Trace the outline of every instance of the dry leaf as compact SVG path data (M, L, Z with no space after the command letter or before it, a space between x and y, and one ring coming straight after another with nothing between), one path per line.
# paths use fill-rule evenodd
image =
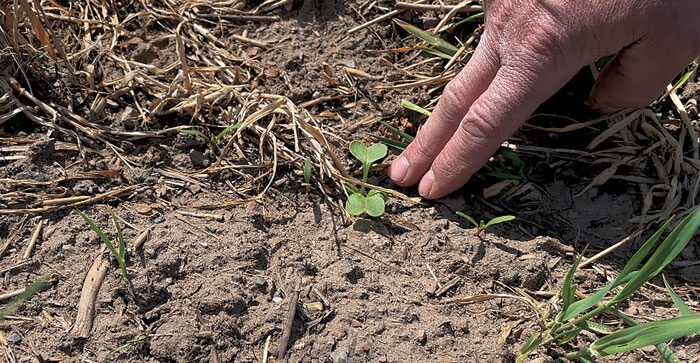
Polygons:
M35 35L46 49L48 53L53 60L56 60L56 56L51 43L48 32L47 32L33 8L29 4L26 0L21 0L21 4L22 10L26 13L29 18L35 33Z

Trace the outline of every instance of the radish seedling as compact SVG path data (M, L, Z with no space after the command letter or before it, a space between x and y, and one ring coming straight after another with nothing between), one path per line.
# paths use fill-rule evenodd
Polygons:
M359 190L356 186L349 184L345 184L352 192L347 201L345 207L348 213L352 215L360 215L366 212L369 216L376 217L380 216L384 213L387 196L386 193L375 190L371 190L366 194L364 184ZM387 147L382 144L374 144L368 147L360 141L356 140L351 142L349 149L353 156L359 160L363 166L363 173L362 182L366 183L371 165L375 162L385 157L387 153Z
M119 245L118 246L119 250L117 250L112 242L96 224L86 215L83 212L76 208L77 211L90 226L93 231L97 234L112 253L120 266L121 272L128 286L128 274L126 266L126 255L125 257L126 250L125 243L121 228L115 215L112 209L108 207L109 212L116 227Z
M458 211L457 210L456 214L466 219L471 223L477 228L475 235L478 236L487 228L493 225L513 220L515 217L510 215L502 216L491 219L487 224L482 220L478 223L471 217L462 212Z

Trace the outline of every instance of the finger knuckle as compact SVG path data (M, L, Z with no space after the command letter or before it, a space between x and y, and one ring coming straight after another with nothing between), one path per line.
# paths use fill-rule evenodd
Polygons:
M436 147L435 143L429 143L423 135L418 135L411 144L412 145L411 152L413 153L413 157L419 158L423 160L431 160L437 153L435 149Z
M461 119L460 111L460 107L465 100L466 96L465 92L469 89L462 78L463 77L458 76L451 81L444 89L440 102L441 110L446 117L442 117L442 122L448 123L457 122Z
M491 111L491 107L482 101L476 101L469 110L466 117L460 125L463 131L469 139L468 142L473 143L480 143L495 139L500 140L499 129L498 125L496 125Z

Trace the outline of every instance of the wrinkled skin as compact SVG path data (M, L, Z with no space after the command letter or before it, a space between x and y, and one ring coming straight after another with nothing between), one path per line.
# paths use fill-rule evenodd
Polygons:
M584 66L607 55L618 54L602 71L590 94L589 105L605 114L624 108L644 107L660 95L666 85L700 53L700 0L599 0L585 1L563 0L485 0L486 18L484 33L471 59L458 76L447 85L436 108L415 139L389 169L389 177L402 187L419 183L419 193L426 198L433 199L445 196L461 187L517 129L537 107L558 90Z

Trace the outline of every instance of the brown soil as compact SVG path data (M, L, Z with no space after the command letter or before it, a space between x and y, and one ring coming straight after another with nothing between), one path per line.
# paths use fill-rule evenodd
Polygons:
M489 182L472 181L465 189L441 201L412 205L391 197L385 216L374 219L355 218L349 223L340 209L315 188L307 194L294 165L281 163L277 181L260 201L199 212L224 216L222 220L180 214L197 206L237 200L257 193L264 185L243 195L226 185L258 177L257 170L222 174L192 184L158 171L167 167L190 173L201 169L191 151L200 151L208 164L215 159L204 142L190 135L172 134L163 139L125 140L120 146L137 167L126 167L107 147L84 155L60 146L66 137L17 117L0 125L1 147L27 143L24 160L0 161L0 178L29 179L42 182L91 171L122 169L123 173L112 177L61 181L52 186L0 183L0 207L4 210L36 207L47 194L93 195L131 185L130 192L107 200L121 219L128 245L148 228L151 235L142 248L128 251L132 291L125 288L117 263L108 252L101 252L102 242L73 209L31 214L0 214L0 240L13 242L0 258L4 292L16 290L47 274L52 278L42 291L1 324L3 361L134 362L261 362L266 341L270 337L270 355L276 357L293 293L300 293L285 359L292 362L513 361L521 345L538 327L538 314L548 317L557 306L549 303L571 265L575 253L588 244L594 253L628 236L639 227L626 221L640 214L644 201L637 188L618 180L595 187L576 197L604 167L523 154L530 187L486 200L477 195ZM303 1L280 13L282 20L271 23L245 23L235 34L245 29L252 38L283 45L267 52L251 46L244 56L258 59L260 68L248 88L289 97L295 104L337 94L321 75L324 62L338 74L343 65L361 69L383 83L401 78L401 73L385 66L381 57L367 51L402 47L405 35L387 21L349 36L347 30L363 22L353 8L366 4ZM409 90L371 88L371 80L357 79L361 95L308 107L313 114L334 113L327 121L341 142L377 129L365 120L387 116L407 119L407 131L416 132L412 122L421 119L400 108L401 98L425 105L434 95L424 88ZM85 276L100 254L110 260L107 276L98 294L93 327L88 338L79 338L72 329ZM138 30L142 43L129 47L130 60L162 67L176 60L175 40L161 30ZM700 246L694 239L670 272L672 285L697 310ZM642 321L673 317L678 313L656 281L623 306L623 310ZM596 265L578 272L575 281L588 294L607 282L606 273L615 271L649 234L649 230ZM138 111L127 105L109 108L101 122L120 131L151 130L189 123L187 115L155 118L152 125L140 125ZM495 226L476 237L472 227L453 213L457 210L486 219L502 214L517 214L518 220ZM536 312L519 300L501 298L470 305L453 304L455 298L494 293L519 295L518 291L529 294L544 307ZM563 354L594 341L585 333L564 346L532 355L536 361L563 360ZM674 341L673 349L683 361L700 358L700 341L697 335ZM104 202L80 207L110 236L116 235ZM37 80L33 87L47 102L61 104L69 89L42 89L51 79ZM406 12L400 16L423 29L435 25L442 14ZM591 86L581 75L558 96L558 109L581 96L570 89ZM21 259L39 217L46 221L29 261ZM608 361L657 361L654 349L643 349ZM551 149L569 141L523 131L517 139L541 140ZM98 82L124 75L116 65L105 61ZM393 187L380 169L370 182L386 187ZM697 96L697 79L685 88L684 101ZM154 99L137 93L143 108L150 108ZM248 157L257 153L257 143L242 147ZM74 111L88 113L89 104L81 104ZM415 197L415 189L400 190ZM355 166L343 155L346 165ZM228 27L218 37L225 38Z

